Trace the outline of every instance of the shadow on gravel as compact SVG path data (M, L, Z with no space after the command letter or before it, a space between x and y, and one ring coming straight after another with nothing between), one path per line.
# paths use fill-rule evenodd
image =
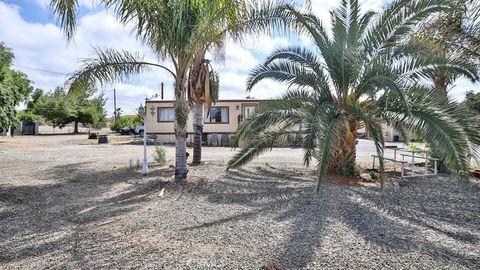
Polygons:
M354 234L362 236L354 239L358 252L380 252L389 254L392 258L399 254L418 252L429 255L436 261L441 261L448 266L452 261L466 267L473 267L479 264L478 250L474 251L477 256L462 250L462 246L478 247L480 227L480 193L447 177L410 179L407 187L388 188L381 194L377 188L367 188L340 186L333 184L324 185L317 199L314 195L314 177L306 171L267 167L255 167L226 172L213 181L208 181L198 187L195 192L206 197L209 202L220 204L236 204L248 207L249 211L183 229L186 230L212 228L225 223L243 220L259 219L263 216L274 216L274 220L266 218L264 222L287 222L291 225L289 231L282 231L286 240L274 251L275 261L284 269L298 269L307 267L319 253L341 252L350 248L346 242L353 239L343 239L343 235L329 235L332 226L344 225ZM336 251L322 250L322 242L326 237L340 237L332 241L339 243L340 249ZM431 239L433 232L436 240Z
M76 225L81 226L80 230L90 230L88 226L113 221L118 217L142 206L141 202L149 200L152 194L162 188L167 183L160 180L159 176L168 177L174 173L171 169L153 169L147 178L130 168L122 168L97 172L88 168L88 163L77 163L54 167L46 172L45 178L56 179L55 184L49 184L30 186L0 186L0 263L23 259L30 256L39 256L68 248L78 240L73 233L73 228L78 232ZM40 242L32 242L32 239L44 239Z
M283 248L277 251L274 260L284 269L288 269L305 267L312 259L322 238L322 230L329 216L318 212L323 210L324 201L315 199L313 178L304 170L293 171L288 169L277 168L269 167L258 167L254 169L240 169L227 172L213 182L207 182L195 191L206 196L210 202L221 204L237 204L248 206L254 210L195 226L184 228L185 231L196 229L211 228L224 223L257 218L265 214L276 213L275 220L266 220L265 222L274 222L292 221L291 231L285 231L288 240L283 243ZM321 196L330 197L327 192Z

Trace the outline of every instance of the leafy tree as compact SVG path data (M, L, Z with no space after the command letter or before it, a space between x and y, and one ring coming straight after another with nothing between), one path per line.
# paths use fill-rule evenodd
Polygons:
M133 126L134 124L130 116L122 116L118 118L118 120L109 128L113 131L118 132L121 128Z
M31 108L33 113L41 115L55 127L63 127L70 123L74 123L74 133L78 133L78 124L88 125L90 124L99 127L105 126L106 119L105 118L106 114L104 109L106 100L103 95L103 94L97 97L92 97L93 91L87 91L81 94L68 94L63 88L57 87L52 93L48 94L41 93L36 91L34 94L34 99L37 102L31 102L27 107Z
M21 110L23 111L19 111L17 115L17 119L21 121L30 121L28 122L38 121L42 122L43 118L39 117L41 116L36 115L32 112L27 110Z
M480 115L480 93L475 93L472 91L467 91L466 94L466 98L464 102L462 103L464 104L471 110L475 112L478 115Z
M301 122L305 163L308 167L314 157L317 161L317 193L327 172L340 173L355 168L357 132L361 126L365 126L373 138L380 161L382 188L384 167L383 154L384 141L380 123L384 121L398 130L414 132L421 135L439 154L451 171L464 178L468 177L470 145L480 145L479 123L472 120L468 111L449 101L431 86L421 84L417 78L424 78L439 66L447 70L459 71L475 76L462 61L442 61L434 56L417 58L418 53L405 43L417 24L433 14L450 9L450 1L444 0L395 1L379 14L371 12L362 14L357 0L344 0L332 13L332 34L328 33L319 18L308 12L302 12L287 6L287 10L297 17L296 30L310 37L314 44L314 50L303 47L288 47L275 50L264 62L251 72L247 84L248 91L262 79L272 79L289 85L289 90L280 98L263 105L237 129L235 136L236 142L245 140L247 144L229 161L229 169L241 166L286 139L293 130L297 130Z
M0 131L8 130L9 128L17 125L18 123L16 108L20 103L26 99L32 90L32 88L26 74L11 69L12 62L14 58L14 55L10 49L6 47L3 41L0 45Z
M176 0L156 1L134 0L99 0L98 3L104 4L107 9L111 9L122 24L135 23L134 32L141 41L148 46L163 60L167 59L172 63L173 69L164 65L144 61L140 55L124 51L108 50L96 50L97 58L85 60L83 66L69 79L72 86L98 83L103 84L120 81L127 76L140 73L151 68L159 68L167 71L174 79L175 112L176 156L175 180L184 180L187 174L186 159L186 143L187 131L186 126L189 108L186 101L188 93L187 85L189 69L194 62L201 62L207 50L213 51L220 48L228 32L232 38L239 39L245 34L256 33L268 29L272 26L281 27L286 19L281 10L271 3L262 5L255 1L224 0L220 1L198 0ZM78 10L78 0L51 0L50 5L57 17L67 37L71 39L75 33Z

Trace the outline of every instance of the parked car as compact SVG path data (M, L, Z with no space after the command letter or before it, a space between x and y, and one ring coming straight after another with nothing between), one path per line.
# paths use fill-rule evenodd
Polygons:
M139 135L143 137L144 133L144 126L142 125L140 126L134 126L134 133Z
M121 135L131 135L135 133L135 128L133 127L124 127L119 130L119 131Z

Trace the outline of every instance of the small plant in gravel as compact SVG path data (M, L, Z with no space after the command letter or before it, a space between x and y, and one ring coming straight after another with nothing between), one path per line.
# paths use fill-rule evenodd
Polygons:
M360 166L354 163L352 164L348 164L343 167L341 172L343 176L352 177L359 177L362 170Z
M373 171L369 171L371 172L369 173L371 178L374 180L377 180L378 178L378 177L375 171L371 170Z
M154 159L158 162L160 166L162 166L166 165L167 162L166 157L166 149L162 146L156 146L155 150Z
M140 166L140 161L137 157L136 164L136 168L139 169L140 169L141 165Z

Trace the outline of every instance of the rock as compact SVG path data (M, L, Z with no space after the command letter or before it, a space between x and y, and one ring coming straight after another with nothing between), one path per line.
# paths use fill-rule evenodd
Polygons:
M269 270L279 270L279 269L275 264L273 261L267 261L263 267L260 269Z
M370 174L366 173L362 173L361 175L360 173L360 178L365 181L372 182L373 180Z

